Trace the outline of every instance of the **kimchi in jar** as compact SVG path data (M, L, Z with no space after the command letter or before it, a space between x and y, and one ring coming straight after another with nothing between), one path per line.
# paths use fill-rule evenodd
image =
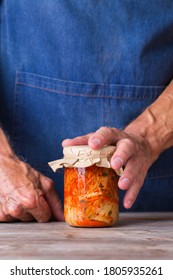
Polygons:
M69 146L64 148L63 152L65 157L61 160L53 162L52 167L58 164L58 168L64 165L64 212L65 220L69 225L79 227L106 227L114 225L117 222L119 214L118 178L117 173L110 166L110 160L116 148L115 146L108 146L98 150L93 150L88 146Z

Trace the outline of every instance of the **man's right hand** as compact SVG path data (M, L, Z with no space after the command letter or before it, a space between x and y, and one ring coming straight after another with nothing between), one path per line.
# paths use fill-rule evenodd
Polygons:
M62 207L61 203L55 190L53 181L50 178L46 177L34 169L26 163L22 161L15 155L10 146L5 135L0 128L0 138L1 142L0 155L0 221L13 221L17 220L24 221L31 221L35 220L39 222L46 222L53 218L57 220L63 221L64 219Z

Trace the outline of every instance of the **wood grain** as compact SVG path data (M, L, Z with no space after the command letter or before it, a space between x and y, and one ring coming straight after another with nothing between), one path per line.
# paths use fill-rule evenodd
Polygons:
M78 228L72 227L63 222L51 222L43 224L35 223L0 223L0 259L75 259L91 259L105 260L128 259L173 259L173 213L121 213L119 221L114 227L106 228Z

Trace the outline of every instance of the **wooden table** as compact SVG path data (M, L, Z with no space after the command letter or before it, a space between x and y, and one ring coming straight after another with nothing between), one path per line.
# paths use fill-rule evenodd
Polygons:
M54 260L57 259L62 260L73 259L102 260L143 259L173 259L173 213L121 213L119 221L114 227L106 228L77 228L71 227L64 222L51 222L43 224L35 223L0 223L0 259L34 259L50 259Z

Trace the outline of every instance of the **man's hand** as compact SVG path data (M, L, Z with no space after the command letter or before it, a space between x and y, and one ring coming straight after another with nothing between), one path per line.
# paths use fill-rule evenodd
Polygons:
M72 145L80 145L87 144L93 149L97 149L101 148L105 145L115 144L117 148L111 160L111 165L114 170L118 169L122 167L124 168L123 174L120 178L118 184L119 188L126 191L123 204L125 208L130 208L133 204L143 184L146 175L148 170L152 163L151 158L151 152L147 141L143 138L136 135L131 135L123 131L113 128L102 127L94 133L93 133L72 139L68 139L64 140L62 144L63 146Z
M142 186L149 168L163 151L173 146L173 79L165 89L161 95L134 120L123 130L119 130L115 128L111 128L103 127L96 131L96 132L72 139L65 139L62 144L63 146L70 145L83 145L87 144L94 149L98 149L106 145L112 144L118 146L111 160L111 165L113 169L117 169L123 167L124 171L118 182L119 189L126 190L124 198L124 208L130 208L133 204Z
M0 221L15 221L13 220L30 221L35 220L39 222L46 222L50 220L50 218L54 218L57 220L63 220L63 213L60 200L59 199L54 188L54 185L52 180L44 176L35 170L27 164L23 162L16 157L11 157L3 155L0 155Z
M46 222L53 218L57 220L63 221L64 219L62 207L61 203L59 199L55 190L53 181L47 177L39 173L26 163L20 160L15 154L11 147L5 134L0 127L0 222L9 221L21 220L22 221L30 221L35 220L39 222Z

